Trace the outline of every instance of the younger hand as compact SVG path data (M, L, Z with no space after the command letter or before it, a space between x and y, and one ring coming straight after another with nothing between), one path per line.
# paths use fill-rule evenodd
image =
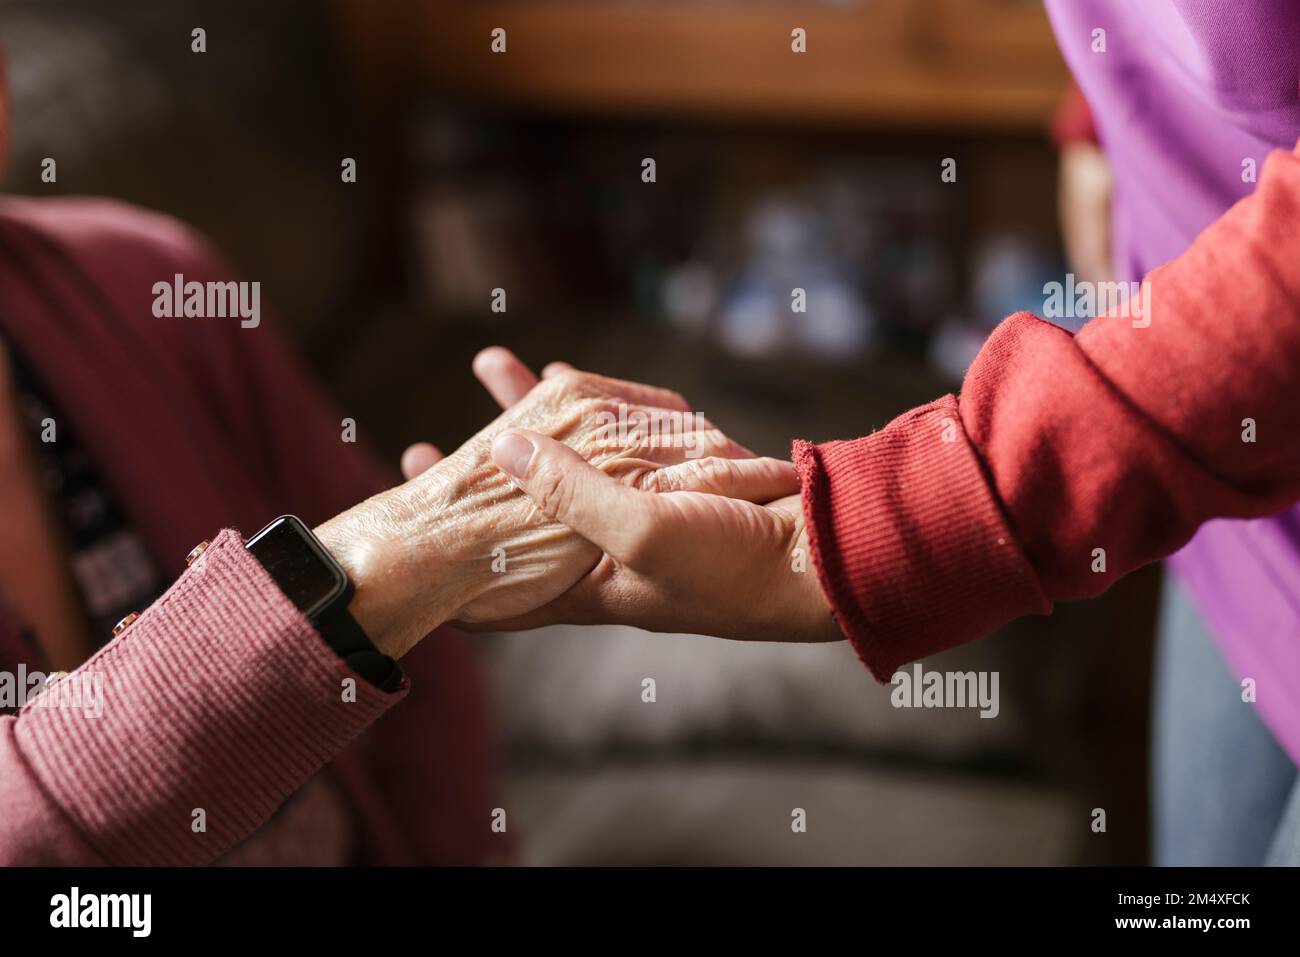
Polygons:
M629 624L655 631L692 632L746 640L837 640L843 637L833 620L813 567L799 496L791 495L766 504L678 488L727 486L726 472L737 467L735 460L716 458L678 467L699 470L676 488L637 489L610 477L564 445L538 433L513 428L496 437L491 448L492 461L515 480L545 516L567 526L604 552L598 564L567 592L534 613L492 625L498 629L527 628L556 622Z

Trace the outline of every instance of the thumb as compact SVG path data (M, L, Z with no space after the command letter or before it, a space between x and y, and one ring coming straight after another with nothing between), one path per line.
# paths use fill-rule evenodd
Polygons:
M526 430L507 430L494 440L490 453L495 464L513 478L539 509L550 518L565 525L616 559L626 562L646 544L654 528L659 504L654 495L631 488L591 465L571 448L548 437Z

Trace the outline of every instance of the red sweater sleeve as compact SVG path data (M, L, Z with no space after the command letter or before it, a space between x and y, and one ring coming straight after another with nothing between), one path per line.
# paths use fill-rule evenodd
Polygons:
M1078 86L1072 83L1052 118L1050 132L1053 140L1060 149L1079 142L1097 144L1099 139L1090 107Z
M1025 613L1047 613L1057 600L1097 595L1119 576L1179 549L1208 518L1271 515L1300 496L1300 155L1277 151L1267 162L1257 190L1205 231L1182 256L1150 273L1149 322L1110 315L1093 320L1074 336L1025 312L1012 316L995 331L965 376L961 393L909 412L869 437L820 445L794 444L815 565L841 626L875 676L885 681L900 664L976 638Z

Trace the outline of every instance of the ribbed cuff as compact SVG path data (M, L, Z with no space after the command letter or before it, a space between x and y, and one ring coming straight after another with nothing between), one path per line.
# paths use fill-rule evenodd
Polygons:
M86 707L43 707L39 697L21 712L15 728L15 741L45 791L109 864L193 864L209 862L254 831L311 775L406 693L385 694L348 669L278 588L233 531L223 531L184 575L121 636L73 674L103 682L102 714L95 718Z
M819 445L797 440L792 454L801 480L803 507L817 574L840 626L874 676L885 683L900 665L982 636L1020 614L1050 611L1050 606L991 491L979 461L963 429L956 398L950 396L910 412L868 437Z

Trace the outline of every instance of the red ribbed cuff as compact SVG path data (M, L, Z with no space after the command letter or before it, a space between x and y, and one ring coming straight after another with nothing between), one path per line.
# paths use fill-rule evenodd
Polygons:
M39 707L39 698L21 712L15 727L15 742L44 789L109 864L193 864L209 862L254 831L311 775L406 693L385 694L349 670L287 599L233 531L224 531L182 577L120 637L77 670L82 675L103 676L103 710L96 718L83 708ZM345 679L355 688L355 701L345 701Z
M1050 606L991 491L979 461L963 429L956 398L949 396L899 417L880 432L852 441L836 441L819 445L797 440L792 454L801 480L803 505L817 575L840 626L874 676L885 683L900 665L982 636L1020 614L1050 611Z
M1090 107L1082 93L1077 86L1071 85L1052 118L1050 132L1053 140L1058 148L1062 148L1079 143L1099 144L1099 139Z

